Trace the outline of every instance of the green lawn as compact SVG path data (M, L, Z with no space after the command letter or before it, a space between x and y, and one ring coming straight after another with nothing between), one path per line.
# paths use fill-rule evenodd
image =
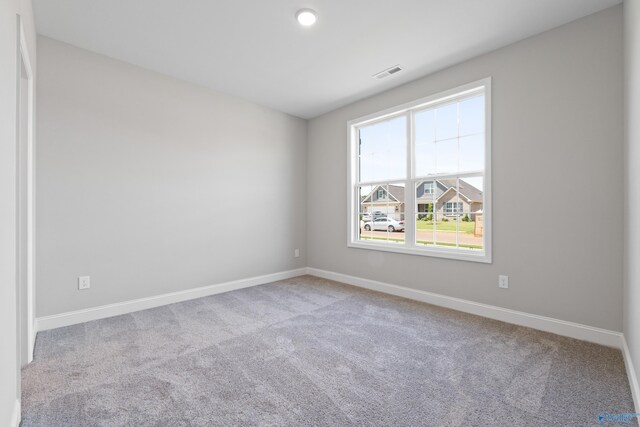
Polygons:
M456 221L441 222L443 221L436 221L436 229L439 231L456 231ZM475 223L470 221L469 222L459 221L459 229L461 233L472 234L474 233ZM418 220L416 222L416 226L418 230L426 230L433 231L433 221Z

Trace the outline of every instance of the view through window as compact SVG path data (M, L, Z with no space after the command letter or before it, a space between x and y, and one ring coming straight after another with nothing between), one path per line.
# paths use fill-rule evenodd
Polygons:
M465 88L433 98L417 101L414 105L351 123L352 153L351 193L354 207L350 213L351 229L350 243L359 246L406 252L455 257L459 254L485 261L490 261L487 234L489 230L488 165L488 80L469 88Z

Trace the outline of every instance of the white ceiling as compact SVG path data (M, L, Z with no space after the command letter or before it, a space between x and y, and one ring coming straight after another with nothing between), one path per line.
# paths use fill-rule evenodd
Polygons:
M349 103L614 5L622 0L218 0L34 0L38 33L133 64L243 98L303 118L311 118ZM309 28L300 27L293 16L302 7L314 8L319 14L318 24ZM381 81L371 75L399 63L405 70Z

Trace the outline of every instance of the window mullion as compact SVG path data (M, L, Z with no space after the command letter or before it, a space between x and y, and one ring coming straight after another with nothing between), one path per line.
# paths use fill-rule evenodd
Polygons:
M405 245L411 247L415 247L416 235L416 208L415 204L416 188L416 184L414 180L415 174L415 145L414 140L415 136L414 115L414 111L408 111L407 115L407 175L408 179L405 182L405 204L404 208L405 240Z
M458 210L460 203L460 178L459 174L460 170L460 108L460 101L456 105L456 129L457 141L456 145L457 161L457 171L458 175L456 179L456 188L455 209L456 211L454 217L456 221L456 248L459 249L460 245L460 223L461 217Z

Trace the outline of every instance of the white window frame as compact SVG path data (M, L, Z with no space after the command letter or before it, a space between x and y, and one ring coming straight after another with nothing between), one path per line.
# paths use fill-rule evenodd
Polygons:
M434 194L435 188L435 186L434 181L423 182L423 193L431 195Z
M408 103L371 114L347 122L348 138L347 169L347 207L348 234L347 247L460 260L487 263L492 263L492 246L491 147L492 136L491 77L479 80ZM483 235L484 243L482 252L453 248L417 245L415 241L415 184L419 177L415 176L414 136L415 132L414 119L416 112L442 104L449 103L454 100L473 96L483 92L485 101L485 157L483 191ZM404 179L391 180L390 183L402 181L405 185L405 244L391 244L374 241L359 240L359 208L360 202L356 185L373 185L374 183L358 183L358 129L363 126L385 121L400 116L407 116L407 175ZM462 179L469 174L459 173L457 178ZM425 179L439 179L438 174Z

